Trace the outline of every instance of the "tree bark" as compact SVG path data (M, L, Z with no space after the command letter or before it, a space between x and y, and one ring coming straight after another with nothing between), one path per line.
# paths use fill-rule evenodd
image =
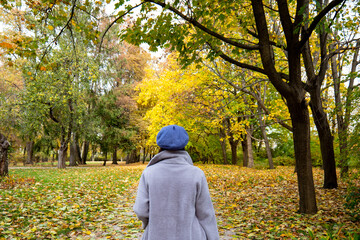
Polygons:
M77 150L75 142L74 141L70 143L70 153L69 166L75 166L79 165L76 163L78 162L77 155Z
M142 163L144 164L146 160L148 154L149 148L148 150L145 146L143 149L143 156Z
M133 163L137 162L138 160L137 152L136 149L134 150L132 150L130 154L127 155L126 160L126 164Z
M61 143L58 153L58 163L57 168L61 169L65 169L66 167L66 158L68 146L68 142L66 140L65 142L61 142Z
M327 114L324 112L320 96L320 85L315 91L317 92L310 91L311 98L310 105L312 111L313 117L317 130L320 142L320 145L323 163L324 174L324 178L323 187L327 189L332 189L338 187L336 171L336 165L333 144L333 138L327 118Z
M252 140L251 138L252 134L252 130L249 128L247 128L246 131L246 138L247 154L248 158L247 163L247 167L252 168L254 167L254 157L252 144Z
M34 164L34 152L33 154L34 141L28 141L26 145L27 153L26 164Z
M76 152L76 156L77 164L82 164L83 161L81 156L81 152L79 144L77 137L74 141L75 141Z
M56 157L55 155L57 154L53 153L51 159L51 166L53 166L55 161Z
M311 109L318 134L320 143L320 148L322 157L324 174L324 182L323 187L329 189L338 187L337 181L335 157L333 143L333 138L328 121L327 115L324 110L321 98L321 87L325 77L328 67L327 42L328 34L326 33L324 25L322 21L319 25L319 33L320 53L321 61L318 73L315 73L315 63L312 57L309 42L306 42L302 50L302 54L307 76L307 85L306 89L310 94L311 99L310 104ZM323 9L324 2L320 0L316 10L319 12ZM309 18L309 7L306 5L305 13L307 17L305 18ZM304 31L308 30L308 24L304 24Z
M89 143L86 139L83 143L83 144L82 159L81 157L82 161L82 164L86 164L88 154L89 150Z
M117 155L117 147L115 146L113 150L112 160L112 164L117 165L118 165L118 164L117 160L118 162Z
M95 161L96 152L97 150L95 145L92 145L92 150L91 161Z
M237 163L237 149L239 141L239 139L235 139L233 132L231 130L231 125L230 118L226 118L227 128L228 130L229 142L231 149L232 161L232 165L236 165Z
M219 128L219 134L220 140L219 138L220 142L222 151L223 164L228 164L227 158L226 145L226 135L224 129L225 128Z
M106 166L107 160L107 156L108 158L107 154L108 156L107 151L104 152L105 158L104 159L103 166Z
M8 167L8 149L10 145L5 136L0 133L0 177L3 177L8 175L9 174Z
M229 139L231 149L232 157L232 165L237 165L237 152L238 142L240 141L235 140L237 141L230 141Z
M266 129L265 124L260 113L261 112L261 108L259 106L258 111L259 115L259 122L260 126L264 141L267 155L269 164L269 169L274 169L274 166L272 156L271 150L268 138L267 137Z
M300 200L299 201L299 213L308 213L312 214L317 212L316 200L314 183L313 178L311 158L310 149L310 124L308 107L306 104L304 99L302 103L297 103L294 101L288 101L288 106L292 121L293 131L294 147L296 164L296 168L298 183L298 188Z
M243 167L247 167L248 165L248 154L247 139L246 140L247 136L245 135L244 139L241 140L241 144L243 153Z

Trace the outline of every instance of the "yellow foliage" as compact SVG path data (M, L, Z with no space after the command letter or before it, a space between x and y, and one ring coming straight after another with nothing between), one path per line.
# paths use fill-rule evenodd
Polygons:
M201 131L205 128L210 132L217 133L223 121L224 116L235 118L238 113L231 108L238 108L239 104L243 104L242 100L234 102L227 89L228 85L221 84L222 88L213 87L214 82L218 83L219 79L208 69L204 67L198 68L193 64L186 69L182 69L177 62L177 54L172 53L168 58L166 62L161 65L158 71L151 69L147 69L145 79L137 85L138 96L137 101L138 105L146 109L145 119L151 123L148 128L149 134L148 145L155 145L155 138L157 133L163 126L171 124L178 124L183 126L190 132L195 133ZM241 134L245 131L244 124L239 122L232 127L235 138L239 138ZM231 107L228 102L232 102ZM231 123L236 122L231 119Z

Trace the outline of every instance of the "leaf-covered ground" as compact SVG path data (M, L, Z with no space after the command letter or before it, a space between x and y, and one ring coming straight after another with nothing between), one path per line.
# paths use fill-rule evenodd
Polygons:
M132 208L134 201L139 177L145 166L141 165L89 168L71 168L63 170L53 169L11 169L11 177L2 181L0 185L0 239L138 239L141 234L141 224L134 215ZM314 169L315 181L319 212L314 215L302 215L296 213L298 201L296 175L292 167L279 167L274 170L259 170L227 166L199 165L206 173L217 216L219 231L222 239L354 239L360 236L359 222L352 222L344 207L345 183L340 181L340 188L332 190L322 190L322 170Z

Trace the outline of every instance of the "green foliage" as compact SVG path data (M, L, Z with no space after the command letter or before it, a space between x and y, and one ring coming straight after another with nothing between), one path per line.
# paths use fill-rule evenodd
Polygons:
M190 139L194 139L195 141L190 142L186 148L189 152L191 155L194 162L210 163L214 163L221 164L220 160L222 159L221 154L221 146L219 142L219 140L217 136L212 134L205 134L199 135L199 133L198 132L194 132L189 134ZM229 153L228 156L230 155Z
M278 157L288 157L294 159L295 154L294 153L293 141L292 137L292 133L286 129L282 128L284 127L273 127L271 132L268 135L269 139L270 137L270 142L274 145L272 153L274 158Z
M345 200L346 198L345 206L347 210L347 213L352 217L353 221L360 222L360 181L359 183L360 176L360 172L358 171L352 173L348 180L348 186L346 195Z
M312 136L311 138L310 145L311 153L312 165L315 166L322 166L322 159L321 154L320 143L318 139L317 135L315 132L316 136Z
M353 115L353 119L354 127L351 132L351 134L349 138L349 151L350 155L349 166L351 167L360 168L360 150L359 152L360 146L360 111L359 111ZM360 89L358 89L357 93L356 91L357 97L357 101L360 101ZM360 105L356 105L359 106L360 106Z
M274 152L274 157L280 156L281 157L285 157L294 158L293 141L291 138L287 139L282 138L285 140L283 141L279 141L274 149L273 154Z
M294 158L292 158L288 156L284 155L285 156L278 156L273 158L273 161L274 165L279 166L293 166L295 165L295 161Z
M99 125L101 126L96 133L97 136L95 142L101 147L102 151L107 152L111 151L112 149L120 144L123 149L128 150L132 149L132 144L130 140L131 135L130 134L131 129L126 127L128 126L129 118L130 117L126 110L117 104L117 98L112 91L110 91L105 94L99 97L99 99L94 110L94 114L97 119L98 117Z

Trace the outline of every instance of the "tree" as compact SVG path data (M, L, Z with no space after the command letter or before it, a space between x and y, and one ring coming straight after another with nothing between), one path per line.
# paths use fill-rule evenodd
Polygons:
M352 115L356 115L356 105L357 101L356 92L356 78L360 75L358 74L359 60L359 54L360 42L358 38L359 31L357 21L360 14L360 5L352 3L342 10L345 12L335 19L334 26L330 29L329 36L329 50L332 54L331 55L330 65L334 91L335 114L337 123L338 138L339 142L341 175L343 177L348 174L349 164L349 149L351 148L348 141L352 137L350 128L351 125L356 126L356 121L352 121ZM351 10L351 14L349 14L350 8ZM345 25L342 21L345 20Z
M214 58L218 56L240 67L265 74L277 90L286 100L292 123L299 192L299 213L315 213L317 210L310 154L310 123L308 105L305 97L306 93L302 80L301 61L301 52L321 19L344 0L334 0L310 20L309 16L303 13L309 6L309 2L300 0L289 3L285 0L277 1L277 9L265 8L263 0L254 0L250 1L252 7L250 10L247 4L235 2L220 2L209 4L205 1L194 1L189 4L184 4L179 1L169 4L162 1L153 1L149 0L142 3L142 12L150 12L156 7L152 3L165 9L156 19L151 18L147 22L143 19L139 18L133 28L129 29L124 36L128 40L136 43L145 42L149 43L152 49L170 43L172 48L179 51L185 64L197 59L199 50L207 46L208 58ZM275 15L278 14L284 34L281 41L274 42L271 37L273 29L268 24L267 15ZM256 55L258 60L254 63L238 60L240 55L246 56L246 52L250 52ZM279 63L284 56L287 63L287 68L279 69L274 58L280 58ZM234 55L228 55L222 52L222 45L230 46L233 50ZM281 56L274 56L274 50L277 46L284 49L285 54ZM295 11L291 12L290 4L296 4ZM234 36L229 37L230 31L236 29ZM308 28L303 27L307 21L311 21ZM189 32L189 26L195 27ZM181 19L179 23L173 19ZM237 38L241 33L242 39ZM184 20L189 24L183 24ZM233 16L239 14L238 18Z
M256 115L257 107L254 101L240 91L242 78L247 78L249 85L257 83L245 73L241 74L231 70L230 64L220 61L200 65L192 64L186 69L182 69L175 60L178 58L176 53L171 53L164 64L159 66L156 72L150 71L145 79L138 85L139 95L137 99L139 107L145 111L144 117L149 123L149 145L155 144L155 137L159 128L167 124L176 123L185 127L191 136L188 150L192 152L195 160L206 162L214 157L214 149L221 147L222 156L222 163L227 164L227 148L229 143L231 150L231 164L237 164L237 152L238 144L241 140L246 146L243 152L246 159L244 166L253 167L252 146L252 136L246 132L255 129L250 125L255 125L257 120ZM222 80L227 77L231 78L234 83L230 86ZM247 152L250 152L250 160L248 161ZM277 106L278 113L281 108ZM214 67L209 66L214 63Z
M5 137L5 136L0 133L0 177L4 177L4 176L8 175L8 159L7 152L10 145L10 144Z
M292 132L292 127L287 124L285 119L279 116L287 114L279 114L281 110L283 110L282 104L278 104L270 112L269 108L274 101L268 101L266 94L268 83L264 80L249 71L245 71L239 72L230 65L232 64L219 60L215 60L210 64L205 64L220 80L224 81L232 87L234 88L235 95L245 94L249 97L242 96L242 98L245 103L254 99L257 103L257 111L250 108L251 104L246 104L249 113L242 112L237 114L240 115L257 116L264 140L270 168L274 168L272 161L271 152L265 129L265 120L264 122L261 115L272 115L275 121ZM251 148L251 136L249 140L249 145L247 142L247 134L242 134L242 144L244 157L243 166L247 166L248 160L248 151L252 156L250 146ZM261 91L261 85L264 81L264 89ZM267 102L266 107L264 102Z
M150 147L155 145L155 138L157 133L162 126L174 123L179 124L185 127L191 136L191 141L188 146L189 151L193 153L194 160L199 160L205 162L214 160L213 149L219 148L214 143L219 144L218 130L224 129L224 138L219 141L227 141L227 136L228 128L225 117L221 118L223 112L226 105L224 101L226 93L218 88L222 84L218 84L216 77L204 68L196 69L194 64L189 70L182 70L180 66L176 63L177 53L172 53L168 57L166 62L162 65L158 66L157 70L149 69L147 76L137 87L139 91L137 101L140 109L145 112L145 121L149 122L148 132L149 136L147 145ZM215 142L213 135L217 136Z
M310 100L309 104L312 112L314 121L317 129L320 142L321 153L323 161L324 177L324 182L323 187L329 189L338 187L337 180L335 158L333 142L333 137L330 128L327 115L323 107L321 92L322 92L321 88L323 84L328 67L329 57L327 47L327 43L328 35L326 31L327 26L326 25L326 16L321 22L320 20L317 33L319 38L320 56L320 62L318 67L318 71L316 74L315 68L317 67L315 62L313 59L309 41L305 43L304 47L302 49L302 55L307 77L307 82L305 88L310 94ZM319 1L316 7L319 14L324 8L325 1ZM306 32L309 27L306 23L303 28ZM310 13L308 7L305 11L306 15Z

